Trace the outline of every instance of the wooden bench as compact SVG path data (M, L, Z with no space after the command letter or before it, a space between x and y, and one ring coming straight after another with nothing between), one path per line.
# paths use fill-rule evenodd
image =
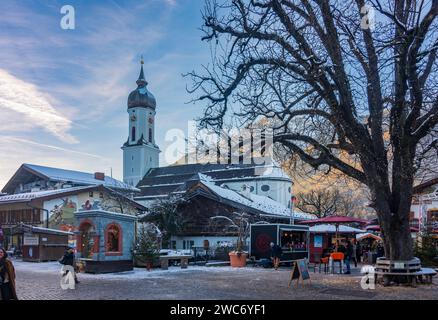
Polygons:
M169 260L180 260L181 267L182 269L186 269L188 266L188 260L193 257L190 255L168 255L164 256L160 256L160 261L161 269L164 270L168 270L169 262Z

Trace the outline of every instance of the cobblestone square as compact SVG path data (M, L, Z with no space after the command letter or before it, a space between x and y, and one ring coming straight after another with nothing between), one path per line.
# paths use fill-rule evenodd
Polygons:
M361 277L358 269L354 269L353 275L329 275L311 272L311 282L297 288L293 285L289 288L290 269L282 268L278 270L249 267L242 269L233 269L229 267L209 267L191 266L187 269L183 270L173 266L166 271L158 269L148 272L144 269L136 269L132 272L101 275L82 274L78 275L80 281L75 290L63 290L60 285L60 274L61 266L57 263L27 263L19 261L14 261L17 275L17 292L20 299L25 300L200 300L208 299L219 300L235 300L242 299L247 300L312 300L389 299L438 299L438 283L436 278L432 285L420 285L416 288L406 287L387 287L377 286L375 290L363 290L360 286Z

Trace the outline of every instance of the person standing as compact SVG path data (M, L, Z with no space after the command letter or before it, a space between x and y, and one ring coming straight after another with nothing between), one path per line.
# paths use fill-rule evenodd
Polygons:
M0 300L18 300L16 293L15 276L15 271L14 267L12 263L8 258L6 250L0 247Z
M361 263L362 253L362 247L360 243L361 242L356 241L356 258L358 263Z
M277 270L279 266L280 262L280 259L282 254L282 250L280 246L272 242L270 243L271 249L271 257L272 257L275 270Z
M353 252L353 247L352 243L348 240L347 241L345 256L345 263L347 270L344 274L351 274L351 270L350 263L352 258Z
M77 278L75 264L75 258L74 249L70 247L69 247L66 251L62 258L58 262L64 265L68 265L72 267L74 271L74 279L76 284L80 283L79 282ZM67 270L64 275L65 276L67 275L69 271Z
M351 257L354 263L355 268L357 268L357 247L356 240L353 240L352 247L352 255Z

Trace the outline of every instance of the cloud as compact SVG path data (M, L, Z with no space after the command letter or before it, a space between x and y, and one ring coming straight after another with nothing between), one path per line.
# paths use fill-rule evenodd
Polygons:
M36 86L32 84L17 78L12 75L5 70L0 69L0 114L7 114L15 116L10 119L5 119L9 128L15 128L15 131L19 131L19 128L23 126L40 128L50 133L62 141L69 143L78 143L75 137L68 133L72 126L72 121L65 117L57 111L53 104L53 98L48 95L41 92Z
M105 172L105 174L110 175L112 166L114 168L113 173L115 178L120 178L122 174L121 169L121 159L118 161L114 161L105 157L91 153L41 143L26 139L19 138L12 136L1 135L0 138L0 152L1 156L0 175L0 191L14 173L23 162L87 172Z

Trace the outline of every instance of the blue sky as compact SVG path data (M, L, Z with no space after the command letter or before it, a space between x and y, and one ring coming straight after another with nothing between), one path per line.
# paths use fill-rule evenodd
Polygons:
M122 178L122 153L120 146L126 141L128 132L128 118L126 110L126 100L129 92L136 88L135 82L138 76L140 55L144 55L146 77L149 83L149 89L157 98L156 136L157 142L164 151L166 145L164 138L166 131L173 128L185 129L188 121L199 116L202 111L202 104L188 104L191 98L185 87L190 82L181 75L208 63L210 59L209 46L201 41L202 32L198 30L202 24L200 11L204 2L200 0L182 0L88 1L27 1L1 0L0 8L0 188L4 185L21 163L33 163L91 172L103 171L109 174L112 166L114 178ZM60 26L61 17L60 8L67 4L72 5L76 12L75 30L63 30Z

